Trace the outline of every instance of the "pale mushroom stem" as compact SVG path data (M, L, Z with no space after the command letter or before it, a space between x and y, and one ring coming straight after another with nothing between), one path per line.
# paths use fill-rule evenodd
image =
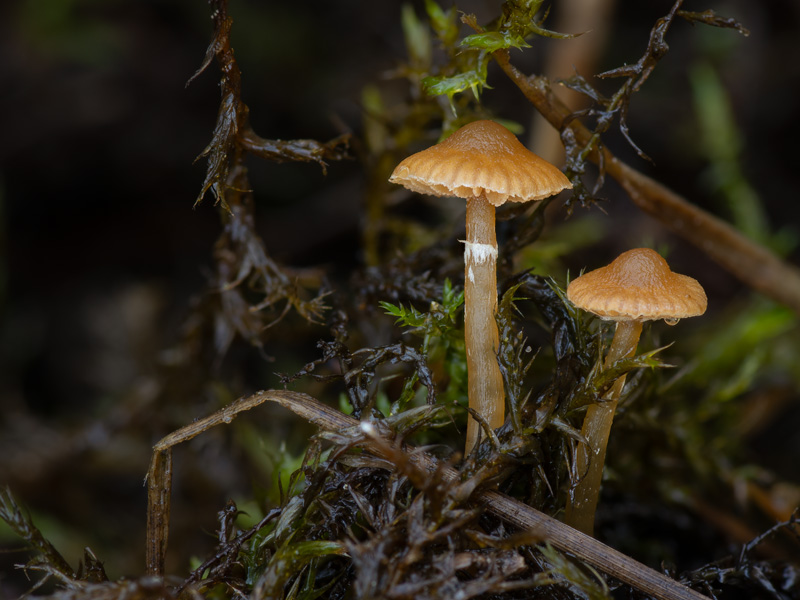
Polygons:
M468 375L468 389L469 407L474 410L494 429L502 425L504 418L504 389L503 380L497 360L499 337L495 316L497 309L497 293L496 270L497 246L495 228L495 208L483 196L467 199L466 225L467 233L465 245L465 340ZM480 439L481 427L471 414L468 418L466 441L466 453L470 452Z
M625 375L621 375L614 383L600 403L590 405L587 410L581 432L587 443L578 445L576 460L578 482L571 492L566 506L565 523L589 535L593 534L595 514L600 491L607 444L616 407L625 382ZM613 340L603 366L608 368L621 359L632 356L635 352L642 329L642 321L627 320L618 322Z

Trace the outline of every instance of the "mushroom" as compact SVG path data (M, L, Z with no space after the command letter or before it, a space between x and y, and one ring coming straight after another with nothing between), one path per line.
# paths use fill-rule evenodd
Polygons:
M406 158L395 169L389 180L418 193L436 196L454 196L466 199L465 281L465 335L468 375L469 407L478 413L493 430L504 422L504 389L502 376L497 361L499 339L495 316L497 306L495 208L507 202L526 202L540 200L571 187L569 180L559 169L526 149L508 129L492 121L480 120L465 125L439 144ZM471 415L468 420L466 447L468 453L480 439L481 428Z
M582 275L568 285L567 297L575 306L598 315L601 319L616 321L615 334L604 363L604 368L609 368L621 359L632 356L635 352L644 321L664 319L666 323L673 325L683 318L701 315L706 311L707 300L704 290L694 278L672 272L664 259L656 252L646 247L626 251L607 266ZM588 407L581 432L586 441L585 445L581 444L576 457L577 474L581 477L570 493L566 509L565 522L591 536L600 488L607 444L614 414L625 380L624 375L617 379L601 401Z

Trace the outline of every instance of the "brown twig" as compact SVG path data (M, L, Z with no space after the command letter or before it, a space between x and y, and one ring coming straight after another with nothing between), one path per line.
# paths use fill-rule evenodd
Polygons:
M265 331L282 320L293 309L310 323L319 323L328 307L325 303L326 291L306 289L301 282L271 257L256 225L255 199L248 173L246 157L253 155L275 162L315 162L325 171L328 162L348 158L349 136L340 136L326 143L308 139L290 140L268 140L257 135L250 126L249 109L242 96L242 74L231 42L232 18L228 12L228 0L209 0L214 31L201 66L190 79L189 84L216 61L220 70L220 105L212 139L199 156L208 163L196 205L211 191L219 207L223 228L214 249L215 270L212 283L214 293L207 295L204 302L211 310L196 312L212 315L217 366L237 336L263 351Z
M523 530L532 530L560 550L568 552L589 564L636 588L661 600L699 600L706 597L672 579L640 563L620 552L506 495L493 491L477 491L473 497L474 501L483 506L487 512ZM359 421L319 402L306 394L288 391L269 390L236 401L210 416L195 422L165 437L154 448L154 458L168 452L174 445L190 439L213 426L231 421L238 414L268 401L277 403L326 431L339 431L361 425ZM457 470L445 466L426 453L418 451L408 455L422 469L429 472L439 469L446 480L453 481L460 477ZM168 502L163 502L164 495L169 493L169 474L161 476L151 471L148 477L152 498L161 498L161 506L150 503L147 510L168 510ZM148 539L148 551L166 548L166 528L148 530L148 536L161 535L161 539ZM387 445L367 439L363 445L378 456L383 456ZM159 519L148 518L148 522L168 520L168 515L161 514ZM148 567L160 565L148 555ZM163 553L160 562L161 571L150 572L159 575L163 573Z
M154 450L146 481L148 494L147 520L146 566L146 574L160 576L164 574L165 560L168 538L170 511L172 463L171 448L164 450Z
M590 159L597 164L602 164L606 172L621 185L640 209L659 220L665 226L702 250L712 259L745 284L800 314L800 269L782 260L766 248L747 238L732 226L692 204L671 190L620 161L607 148L603 147L590 153ZM508 51L502 50L494 53L494 58L504 72L551 125L560 131L569 129L578 144L587 145L593 133L574 118L568 107L553 94L545 77L525 76L510 63Z
M29 547L40 555L40 559L35 559L27 564L33 569L41 570L46 574L44 579L37 583L36 588L43 584L47 577L52 576L69 586L75 583L79 578L68 562L49 540L40 531L34 524L29 514L21 507L17 503L8 486L0 489L0 522L4 522L14 533L24 540Z
M209 558L196 568L192 572L178 587L175 591L178 596L185 590L203 580L207 587L217 583L216 572L229 568L231 563L235 560L243 545L269 523L281 514L281 509L274 508L257 523L247 530L242 532L233 539L221 541L214 555Z
M168 537L172 472L172 448L220 424L228 424L241 412L249 410L269 399L256 395L245 398L240 398L209 416L199 419L184 427L171 433L160 440L153 448L153 454L146 480L148 491L146 562L146 574L160 576L164 574L165 559Z
M249 124L249 109L242 97L242 75L234 54L230 38L233 21L228 12L228 0L211 0L214 34L201 66L189 80L187 86L207 69L216 57L222 73L220 84L222 96L217 121L211 141L198 158L206 158L208 163L206 176L195 204L199 204L208 192L212 191L217 202L230 212L229 197L249 189L249 181L231 181L231 176L242 164L245 154L250 153L274 162L317 162L325 172L328 160L343 160L349 157L349 135L344 135L325 143L309 140L271 140L262 138L253 131Z
M588 73L593 72L608 38L613 20L611 17L617 0L561 0L554 30L560 31L587 32L576 37L567 44L560 44L549 51L543 73L551 80L566 79L576 73ZM564 164L564 149L558 131L544 124L540 115L536 112L530 140L530 147L537 154L555 164ZM565 87L556 91L569 108L574 111L581 109L586 105L586 97Z

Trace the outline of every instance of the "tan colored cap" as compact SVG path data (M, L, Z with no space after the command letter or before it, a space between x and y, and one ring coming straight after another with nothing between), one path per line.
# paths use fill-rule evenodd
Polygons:
M707 306L707 298L702 286L693 278L672 272L664 259L656 252L646 247L624 252L609 265L582 275L570 283L567 290L567 297L575 305L608 320L653 320L664 319L671 321L703 314Z
M483 193L491 205L500 206L507 201L524 202L542 199L572 187L568 179L558 168L529 151L510 131L498 123L488 120L480 120L465 125L439 144L408 157L397 166L389 180L418 193L437 196L454 196L464 198L480 197Z

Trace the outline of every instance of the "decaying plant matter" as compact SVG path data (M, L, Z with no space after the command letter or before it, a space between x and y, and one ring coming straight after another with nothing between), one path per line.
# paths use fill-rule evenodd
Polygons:
M218 354L223 356L236 335L261 348L263 330L282 319L292 308L308 321L320 321L326 308L324 298L327 292L323 289L310 298L302 290L301 277L282 268L270 257L255 227L253 197L245 163L246 156L250 154L275 162L299 161L316 163L325 169L328 161L346 158L348 138L341 137L324 144L311 140L270 140L262 138L253 131L248 121L249 109L242 99L240 70L235 58L230 39L232 19L228 14L227 1L212 1L211 5L214 34L201 67L190 79L189 83L205 71L215 59L221 70L221 103L212 139L199 157L207 160L207 171L196 204L210 191L221 208L220 215L223 222L223 232L215 247L216 272L212 284L216 289L214 316L215 347ZM323 286L321 281L311 281L310 285Z
M364 479L370 470L389 471L389 479L379 477L390 492L382 504L374 505L381 495L362 496L362 484L351 479L346 492L373 534L364 541L337 544L330 541L316 557L344 554L345 547L357 567L355 590L361 597L415 598L459 593L471 598L483 593L535 588L563 583L556 567L553 574L540 573L509 583L507 577L531 572L519 547L544 540L631 585L664 600L686 600L703 598L688 588L536 510L505 495L479 489L500 474L500 457L494 457L468 480L462 482L456 470L422 452L398 445L406 430L436 416L437 409L433 407L394 419L357 421L303 394L285 391L265 391L240 400L220 411L161 440L154 449L156 456L172 452L173 447L220 423L230 423L238 414L266 402L276 402L321 427L321 436L339 448L330 459L355 468ZM480 509L528 533L507 539L482 533L477 529L465 535L481 542L486 550L475 556L468 552L457 553L455 534L477 521ZM237 550L246 540L277 517L277 511L265 516L256 528L237 537L232 544L223 545L218 555ZM262 577L269 580L269 593L281 593L274 580L287 581L269 568L285 569L285 565L273 559ZM151 466L150 487L161 489L161 495L169 495L170 479ZM421 492L406 506L407 515L398 514L396 493L408 494L408 483ZM360 445L382 460L363 455L349 457L342 451ZM456 571L473 569L479 576L465 585L456 576ZM443 563L426 556L431 548L445 543ZM542 561L551 563L557 554L552 549L542 550ZM283 511L299 510L316 511L306 506L286 506ZM151 504L148 511L164 514L163 505ZM152 548L164 545L166 539L150 540ZM398 556L390 548L396 548L400 558L385 565L386 558ZM213 585L222 580L211 577L202 585ZM332 518L331 508L324 508L323 518ZM149 535L167 537L163 528ZM266 583L257 582L256 589L263 593ZM355 527L355 514L344 520ZM336 466L328 463L326 470L336 470ZM328 479L330 472L316 473ZM336 528L342 524L341 518L334 521ZM400 481L392 479L395 472L400 475ZM395 527L403 516L402 528ZM336 485L345 485L339 478Z

